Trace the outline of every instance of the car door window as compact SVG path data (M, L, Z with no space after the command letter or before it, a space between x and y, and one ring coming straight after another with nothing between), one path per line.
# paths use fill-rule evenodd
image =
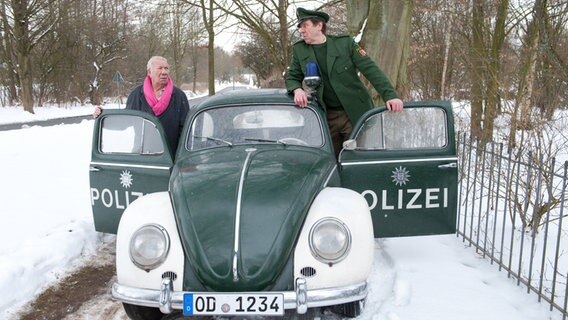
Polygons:
M350 141L342 151L339 160L341 167L340 175L342 186L361 193L367 201L372 215L375 238L455 233L457 217L457 160L452 110L450 101L406 102L402 112L389 112L384 107L371 110L356 124Z
M127 115L109 117L102 119L102 131L100 140L100 149L102 153L116 153L139 154L162 154L164 151L164 146L159 132L155 125L149 121L140 117Z
M384 112L376 114L368 118L362 126L356 136L357 149L362 150L393 150L416 149L437 149L444 148L448 142L448 137L446 125L446 114L444 110L440 108L433 107L429 108L406 109L402 112Z

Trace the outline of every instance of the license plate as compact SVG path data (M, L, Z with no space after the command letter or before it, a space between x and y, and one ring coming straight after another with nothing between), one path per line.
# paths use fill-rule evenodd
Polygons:
M258 294L214 293L216 294L186 293L183 300L183 314L187 316L194 315L284 315L284 299L283 294L274 293Z

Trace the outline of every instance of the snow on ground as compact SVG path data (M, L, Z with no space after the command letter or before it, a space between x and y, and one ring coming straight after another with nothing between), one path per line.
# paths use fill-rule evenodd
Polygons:
M93 110L92 104L87 106L63 107L49 106L34 108L34 114L23 111L23 107L0 107L0 124L20 123L38 121L59 118L78 116L92 114ZM118 107L118 105L113 105L113 107Z
M10 318L14 311L70 270L76 267L102 243L103 237L94 231L90 205L88 172L93 121L85 120L78 124L35 127L0 132L0 237L0 319ZM458 319L562 319L558 312L549 312L545 304L538 304L536 295L528 294L503 272L499 272L496 266L476 255L475 250L466 246L454 235L376 240L374 268L370 281L370 291L366 309L360 319L410 320L419 319L453 320ZM26 114L20 107L0 108L0 124L90 114L93 107L53 108L36 108L36 115Z

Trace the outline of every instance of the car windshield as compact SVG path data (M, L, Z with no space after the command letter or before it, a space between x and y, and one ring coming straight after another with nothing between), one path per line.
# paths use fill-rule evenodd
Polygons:
M261 144L269 143L287 145L299 145L315 147L321 147L323 143L322 129L317 114L309 108L300 108L292 106L278 105L252 105L250 106L228 106L204 110L195 117L191 125L190 136L187 142L187 149L192 150L222 146L230 146L244 144Z

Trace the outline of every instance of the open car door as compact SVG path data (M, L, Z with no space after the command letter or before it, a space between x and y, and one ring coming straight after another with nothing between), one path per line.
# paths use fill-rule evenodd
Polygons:
M446 100L436 102L417 102L405 103L403 112L389 112L384 106L367 111L354 127L350 140L346 142L339 158L342 186L360 192L368 201L372 214L375 237L388 237L411 236L455 233L457 208L457 161L455 136L451 103Z
M168 184L173 161L170 154L163 129L157 118L147 113L133 110L105 110L95 121L93 133L92 153L90 167L91 202L95 227L97 231L116 234L120 219L125 208L136 199L148 193L168 190Z

